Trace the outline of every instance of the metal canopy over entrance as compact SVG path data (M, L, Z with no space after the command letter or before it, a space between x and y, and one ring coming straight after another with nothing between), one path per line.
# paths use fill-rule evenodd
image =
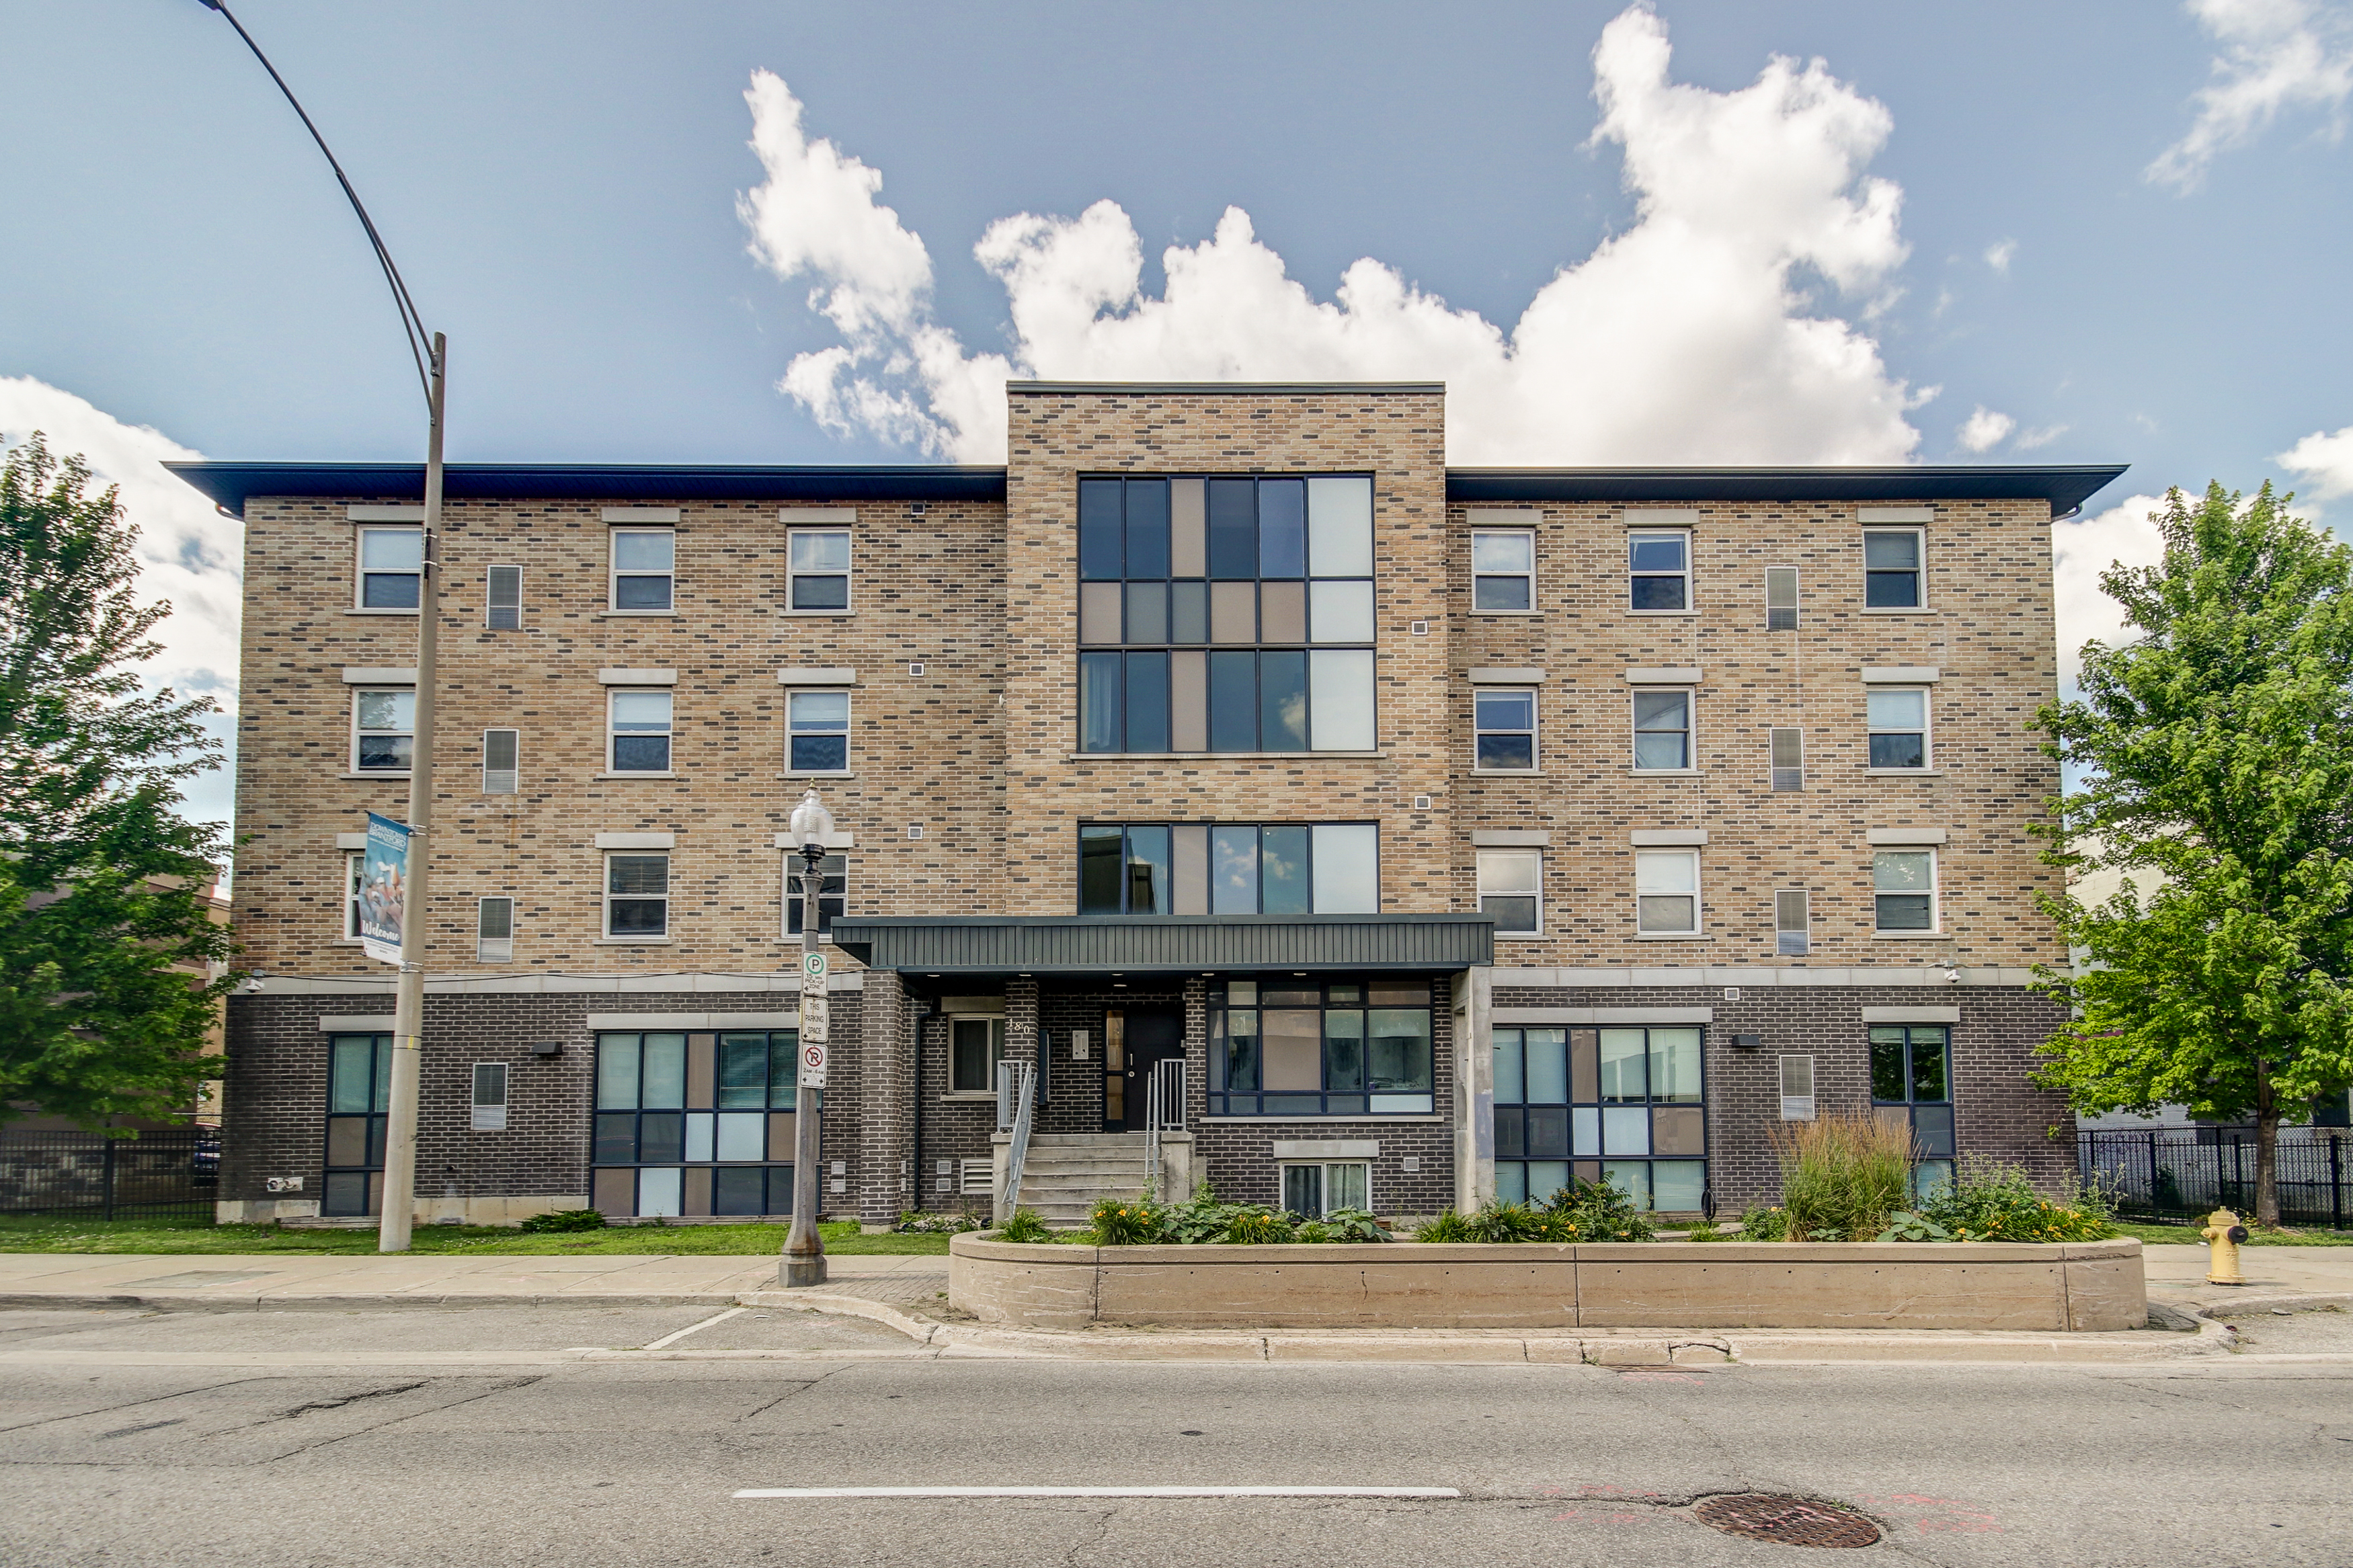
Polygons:
M1423 915L1149 917L1134 919L1063 917L841 918L832 928L835 943L871 969L940 973L1077 974L1282 971L1454 971L1493 963L1493 923L1492 916L1466 913Z

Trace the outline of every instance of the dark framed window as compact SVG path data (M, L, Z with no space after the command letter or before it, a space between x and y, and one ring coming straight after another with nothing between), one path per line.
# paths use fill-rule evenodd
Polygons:
M1278 981L1231 981L1210 986L1208 1113L1227 1116L1300 1117L1429 1114L1435 1109L1431 985L1427 980L1323 981L1297 977Z
M1942 1026L1876 1025L1869 1026L1873 1100L1876 1115L1900 1121L1910 1130L1915 1155L1915 1193L1923 1197L1951 1182L1957 1146L1951 1088L1949 1028Z
M324 1165L321 1213L329 1216L362 1216L381 1212L393 1037L389 1033L331 1035L328 1038L328 1083Z
M1379 847L1377 824L1082 824L1079 843L1079 911L1083 915L1150 915L1377 913L1379 909Z
M791 1213L793 1142L797 1096L797 1030L607 1033L598 1035L592 1149L592 1205L610 1215L786 1215Z
M1497 1197L1505 1201L1543 1201L1575 1179L1609 1181L1629 1193L1639 1206L1667 1212L1704 1212L1707 1203L1703 1027L1680 1026L1599 1028L1496 1028L1493 1033L1494 1083L1493 1121Z
M668 936L670 858L667 852L648 853L613 853L606 855L605 936L610 939Z
M996 1089L996 1066L1003 1058L1005 1045L1005 1021L1001 1016L951 1016L950 1019L950 1091L962 1093L990 1092Z
M1482 689L1474 692L1474 768L1482 771L1533 771L1536 765L1537 696L1533 689Z
M1303 1218L1319 1219L1336 1209L1370 1210L1370 1165L1364 1162L1321 1162L1314 1163L1286 1163L1280 1166L1283 1208Z
M1089 752L1234 752L1373 750L1375 740L1372 482L1368 475L1083 479L1079 482L1079 750Z

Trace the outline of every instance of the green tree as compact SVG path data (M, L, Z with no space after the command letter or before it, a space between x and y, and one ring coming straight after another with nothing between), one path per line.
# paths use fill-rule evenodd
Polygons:
M2251 499L2211 486L2194 506L2176 489L2154 518L2166 547L2159 566L2109 569L2101 581L2139 637L2123 646L2085 645L2079 700L2051 703L2038 716L2062 762L2083 771L2083 787L2056 803L2046 860L2073 868L2111 868L2126 874L2126 889L2095 907L2065 897L2044 900L2070 944L2090 961L2067 976L2044 969L2039 984L2071 1007L2071 1019L2047 1041L2036 1082L2064 1090L2078 1111L2150 1110L2169 1100L2208 1118L2254 1117L2258 1138L2257 1220L2278 1223L2275 1159L2278 1127L2353 1082L2353 1000L2347 984L2353 900L2353 552L2289 511L2267 484Z
M160 650L150 636L171 605L136 602L136 536L112 488L92 493L90 470L79 457L55 458L37 433L0 461L0 1122L31 1104L93 1125L115 1115L167 1116L185 1111L213 1065L201 1054L220 999L240 977L224 968L235 946L204 896L227 851L218 828L180 816L182 782L218 764L220 746L201 726L213 702L142 688L140 666ZM175 964L223 970L195 977Z

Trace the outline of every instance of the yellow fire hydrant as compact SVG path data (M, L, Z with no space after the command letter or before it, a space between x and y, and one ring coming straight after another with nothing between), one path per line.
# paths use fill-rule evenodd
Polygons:
M2246 1240L2249 1233L2235 1213L2221 1207L2210 1215L2207 1225L2200 1233L2210 1245L2210 1268L2206 1282L2218 1285L2241 1286L2248 1283L2239 1266L2239 1245Z

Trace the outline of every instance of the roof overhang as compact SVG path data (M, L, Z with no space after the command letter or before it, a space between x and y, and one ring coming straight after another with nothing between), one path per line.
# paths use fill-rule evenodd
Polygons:
M1646 503L1752 501L1811 501L1861 503L2041 499L2048 502L2053 518L2072 512L2126 471L2126 465L1905 465L1883 467L1472 468L1451 468L1446 474L1449 501L1472 504L1556 502Z
M848 501L953 500L1003 502L1007 491L1004 468L945 466L567 465L450 464L444 470L444 496L450 500L574 500L615 502L698 500ZM422 464L352 464L181 462L164 465L223 508L240 516L249 496L422 500L425 470Z
M1483 914L1095 918L863 917L836 919L832 942L871 968L923 974L1120 974L1271 971L1454 971L1493 963L1493 920Z

